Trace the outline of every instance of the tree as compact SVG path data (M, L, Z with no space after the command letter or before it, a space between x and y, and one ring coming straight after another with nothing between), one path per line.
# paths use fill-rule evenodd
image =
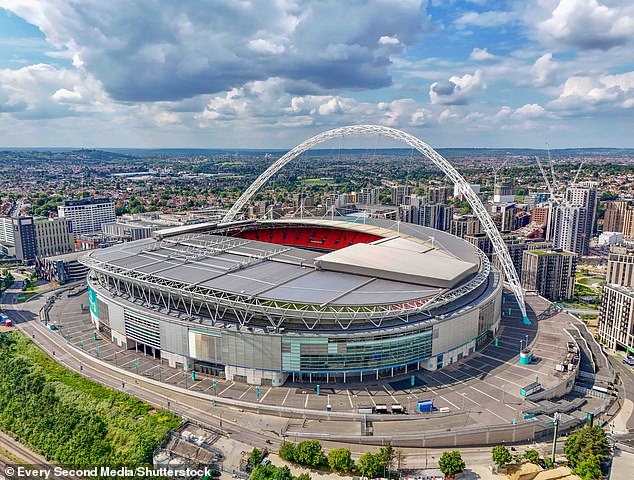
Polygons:
M512 461L512 456L509 450L505 446L499 445L492 448L492 459L495 464L499 467L503 467L504 466Z
M596 480L602 476L601 463L602 459L599 455L589 454L585 459L581 461L573 471L577 475L583 479L581 480Z
M394 458L394 449L390 443L386 446L381 448L378 454L382 465L383 465L384 469L388 470L391 468Z
M357 463L357 466L361 474L366 477L373 478L377 477L383 473L383 466L380 458L378 454L373 454L369 452L365 452L359 459Z
M295 453L294 457L296 462L300 464L316 467L325 462L325 458L320 443L316 440L308 440L299 443L295 448Z
M525 452L523 456L529 462L535 464L539 464L540 462L540 455L538 451L533 449L530 449Z
M602 459L610 454L610 448L604 431L598 426L578 429L571 433L565 443L564 450L565 455L573 469L591 455L599 456Z
M279 454L280 458L284 460L293 462L295 461L296 447L294 443L284 441L281 445L279 450Z
M260 464L264 458L265 457L264 452L257 448L253 448L253 449L250 455L249 454L248 463L251 465L256 466L260 465Z
M250 480L293 480L294 477L292 475L289 468L287 466L281 467L277 467L271 464L267 465L262 465L258 464L251 473Z
M456 475L464 471L466 465L461 456L459 451L452 451L450 452L444 452L441 456L439 460L439 467L442 473L446 476L452 478Z
M354 467L354 462L351 456L350 450L346 448L339 448L337 449L332 449L328 454L328 464L331 469L336 472L347 472L351 471Z
M303 473L299 475L295 477L294 476L294 480L311 480L311 478L307 473Z

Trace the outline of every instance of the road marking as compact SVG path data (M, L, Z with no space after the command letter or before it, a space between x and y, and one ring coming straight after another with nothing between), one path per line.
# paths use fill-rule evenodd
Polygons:
M346 390L348 397L351 409L354 410L354 406L350 392L349 388L348 390L347 388Z
M166 384L167 383L172 379L182 374L180 373L182 372L179 372L175 373L175 374L171 376L166 379L165 380Z
M252 387L250 386L237 398L241 399L246 393L250 391Z
M261 403L262 403L265 398L272 389L272 387L270 387L261 397L258 401Z
M394 401L395 403L399 403L399 402L390 392L384 384L383 387L383 388Z
M285 396L282 402L282 406L284 405L286 401L291 390L292 389L288 388Z
M509 422L509 420L502 417L496 413L487 408L485 408L485 410L494 415L502 420L507 423Z
M376 402L374 400L372 396L367 388L365 388L365 389L368 394L368 395L374 406L376 406Z
M308 404L309 396L309 394L306 394L305 404L304 405L304 409L306 409Z
M223 394L224 392L228 390L235 385L235 382L232 382L229 386L222 390L218 395L219 396Z
M460 410L461 410L460 408L448 399L444 397L440 397L443 398L441 399L453 406L455 409Z
M496 398L489 394L480 390L474 386L470 386L470 388L471 388L477 392L490 398L496 402L498 402L502 400L497 398Z

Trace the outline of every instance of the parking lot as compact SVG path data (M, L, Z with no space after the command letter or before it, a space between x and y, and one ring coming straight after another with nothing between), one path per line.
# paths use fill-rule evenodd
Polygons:
M186 389L261 404L292 407L324 411L329 404L332 411L354 412L361 406L370 406L400 404L412 415L422 415L416 411L416 401L431 398L435 408L469 414L461 423L486 425L513 422L523 418L522 410L530 407L520 394L521 388L537 380L546 388L559 382L560 378L554 367L565 354L568 337L564 330L571 318L564 314L551 309L551 304L537 297L527 297L532 318L540 318L529 326L522 323L520 313L510 295L505 296L502 322L495 345L493 341L472 356L435 372L422 371L414 372L415 384L412 388L410 374L404 377L377 381L372 376L362 384L321 384L318 396L313 385L286 383L284 387L254 386L197 373L194 381L190 373L168 367L165 363L142 352L138 347L127 350L115 345L104 332L96 332L90 320L87 294L70 298L61 294L50 311L50 319L58 328L59 333L75 346L120 368ZM520 348L528 342L534 351L535 361L528 365L519 365L518 358Z

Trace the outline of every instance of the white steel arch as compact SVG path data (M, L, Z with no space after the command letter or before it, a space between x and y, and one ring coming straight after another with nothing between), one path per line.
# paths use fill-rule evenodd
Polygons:
M230 222L242 210L253 195L276 173L288 163L304 152L323 142L339 137L351 135L364 135L379 134L407 144L418 151L442 170L453 182L457 186L459 191L466 199L481 223L492 243L493 249L498 257L507 281L514 294L522 313L524 322L529 324L524 298L523 290L506 246L497 228L479 198L473 191L467 182L453 165L427 144L416 137L400 130L380 125L354 125L336 128L319 134L298 145L281 157L266 169L243 193L223 218L223 222Z

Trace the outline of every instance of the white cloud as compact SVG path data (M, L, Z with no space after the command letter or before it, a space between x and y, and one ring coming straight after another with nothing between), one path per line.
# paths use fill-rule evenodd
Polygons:
M541 87L550 84L553 73L557 71L559 64L553 60L553 56L552 53L546 53L537 59L532 67L532 71L534 78L534 86Z
M496 56L490 53L487 48L473 48L473 49L470 55L470 60L479 61L483 61L492 60L496 58Z
M259 53L265 54L276 55L283 53L285 49L284 45L279 45L272 41L260 38L256 39L249 40L249 48L253 51Z
M384 35L379 38L378 43L381 45L400 45L401 43L399 39L397 37Z
M462 76L451 76L447 82L435 82L431 84L429 91L430 100L432 104L461 105L469 103L474 93L485 86L482 77L482 71L478 69L472 74L466 74Z
M546 115L546 111L541 105L532 103L534 104L526 104L516 109L512 116L520 118L537 118Z
M538 32L548 39L582 49L595 49L606 50L618 45L623 45L632 41L634 29L634 5L630 2L615 2L611 7L596 0L560 0L556 7L552 10L549 17L538 24Z
M622 74L614 75L604 75L598 78L583 76L575 76L568 78L562 87L559 97L550 103L550 108L569 111L584 110L591 111L608 108L631 108L634 104L634 71Z
M516 20L516 13L511 11L499 11L491 10L493 11L479 12L471 11L463 14L455 21L456 27L461 29L469 26L473 26L486 28L504 25Z

